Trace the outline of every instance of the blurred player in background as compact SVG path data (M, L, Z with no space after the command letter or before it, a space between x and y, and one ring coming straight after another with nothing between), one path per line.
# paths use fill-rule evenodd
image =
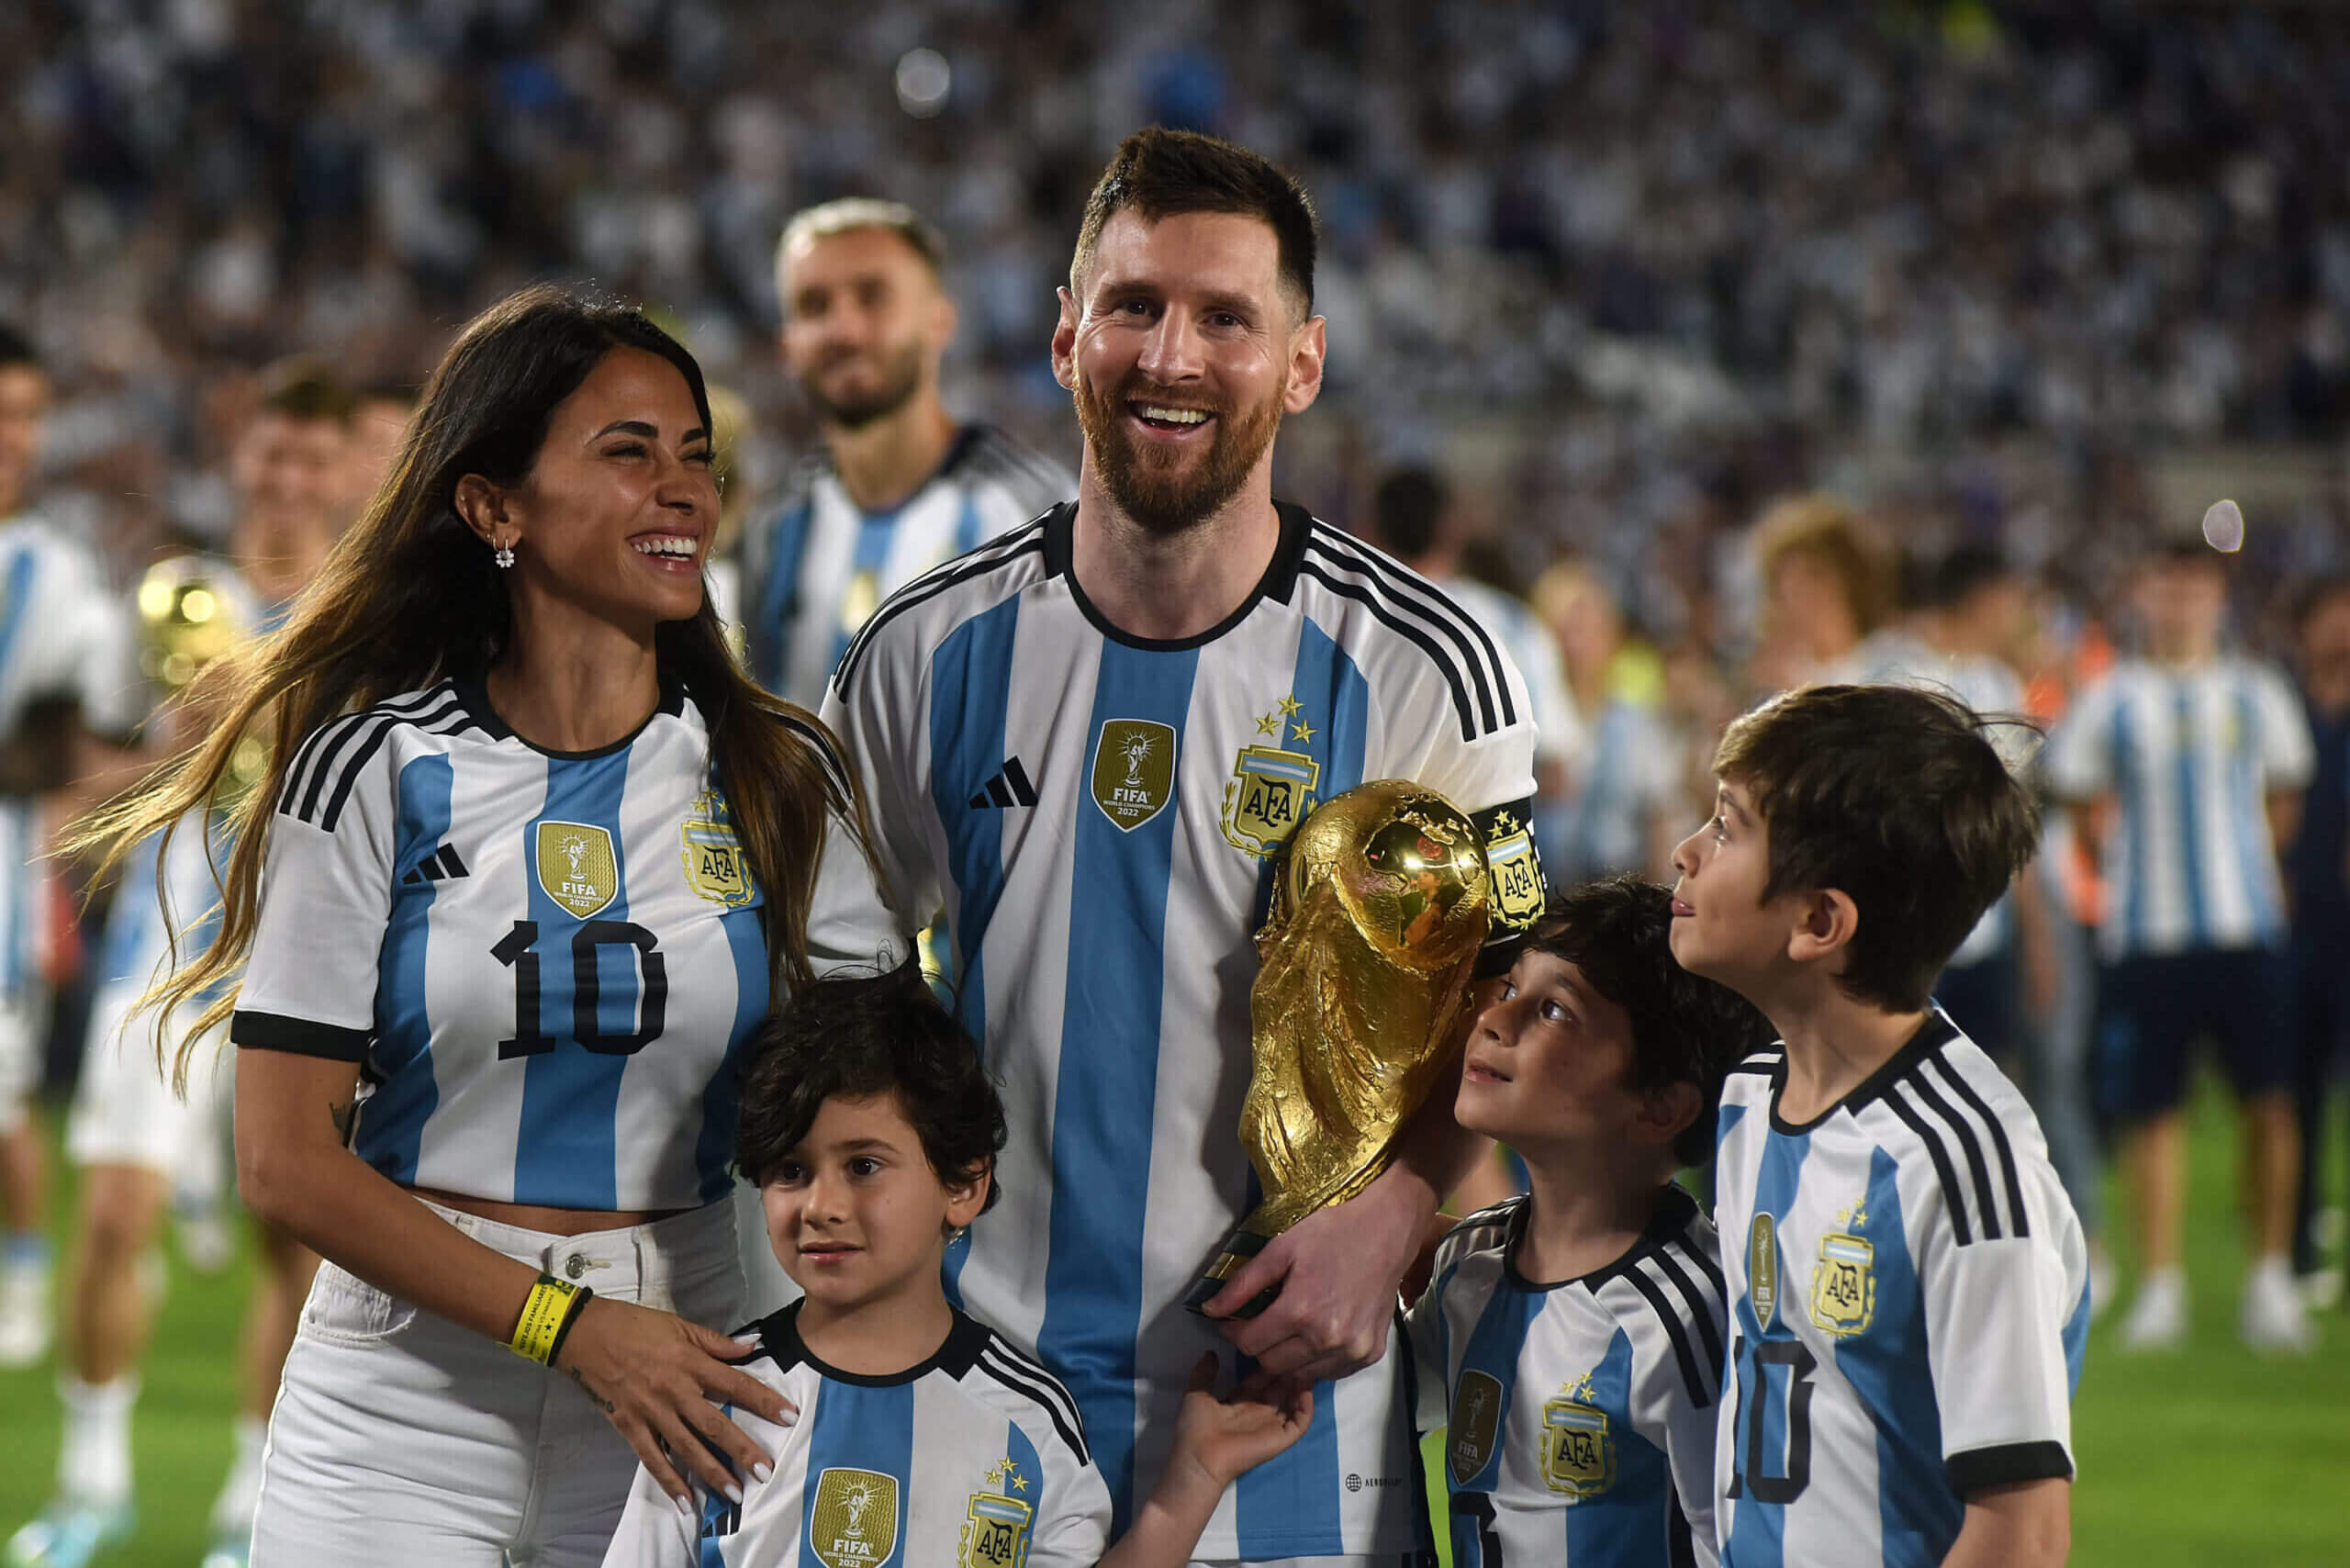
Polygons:
M777 261L784 365L816 413L826 452L797 474L775 514L747 532L743 547L743 588L755 675L769 689L812 711L849 640L883 599L939 563L1030 519L1075 493L1074 477L986 424L957 422L940 401L940 364L957 329L957 308L944 289L945 243L935 229L911 208L894 202L846 197L800 212L783 230Z
M155 1271L143 1265L174 1182L196 1171L218 1176L229 1110L217 1036L199 1044L181 1094L162 1065L176 1059L192 1011L162 1021L137 1004L172 963L204 948L220 895L214 862L226 863L226 810L262 773L259 738L213 808L184 821L160 869L153 838L130 861L115 896L99 957L102 969L66 1140L66 1156L83 1170L75 1262L64 1305L66 1362L58 1378L64 1416L55 1499L6 1549L9 1568L77 1568L135 1529L130 1437L140 1361L153 1321ZM185 691L202 667L242 638L273 631L321 564L344 523L358 400L318 368L296 364L268 376L261 405L233 444L229 470L238 505L226 558L185 555L153 568L139 591L145 670L171 695ZM207 1568L230 1568L245 1561L268 1414L317 1258L277 1228L263 1225L243 1333L242 1396L230 1472L214 1505ZM175 754L202 740L218 719L199 703L167 706L157 722L162 746Z
M0 323L0 1204L5 1204L6 1240L0 1244L0 1366L23 1366L39 1358L49 1340L50 1252L46 1229L46 1152L28 1099L39 1080L49 1008L39 954L50 869L44 860L48 826L39 798L85 777L118 770L128 736L140 719L127 617L88 552L24 510L49 399L49 382L31 341L15 329Z
M1564 809L1551 821L1542 845L1546 866L1560 887L1616 871L1661 876L1683 828L1683 743L1662 713L1664 666L1653 649L1628 637L1621 607L1589 563L1567 559L1547 568L1536 581L1531 600L1558 640L1572 696L1590 738Z
M2042 761L2053 792L2101 818L2098 857L2109 889L2098 944L2102 961L2097 1065L2103 1099L2131 1131L2125 1174L2142 1231L2141 1276L2120 1340L2124 1350L2167 1350L2183 1344L2190 1326L2184 1260L2189 1049L2208 1036L2239 1097L2243 1114L2242 1207L2252 1265L2240 1303L2239 1333L2256 1350L2305 1353L2314 1342L2288 1261L2299 1158L2291 1093L2294 1054L2287 914L2275 846L2292 841L2301 792L2313 773L2311 736L2299 699L2274 666L2221 646L2228 601L2224 558L2191 533L2170 539L2141 565L2136 595L2146 646L2080 692L2051 739Z
M1275 434L1320 394L1326 323L1314 310L1315 220L1302 188L1259 156L1207 137L1153 129L1124 142L1090 197L1051 348L1086 439L1080 498L895 595L867 627L838 670L825 712L864 775L891 907L915 922L945 908L957 948L959 1010L1003 1084L1010 1121L1002 1215L947 1254L955 1298L1042 1361L1074 1394L1122 1527L1168 1452L1192 1365L1225 1340L1273 1374L1316 1381L1312 1427L1297 1445L1237 1483L1202 1540L1205 1560L1395 1559L1417 1545L1423 1530L1391 1332L1401 1281L1438 1201L1465 1175L1482 1143L1433 1104L1398 1133L1395 1161L1358 1197L1301 1221L1234 1274L1206 1312L1225 1316L1277 1289L1262 1315L1211 1326L1180 1303L1250 1200L1250 1166L1235 1131L1249 1070L1248 988L1278 852L1307 806L1371 778L1416 778L1472 815L1515 873L1500 895L1486 963L1497 974L1542 906L1539 862L1526 827L1535 740L1526 688L1506 656L1451 599L1386 556L1271 497Z
M2329 1101L2338 1079L2350 1010L2350 577L2332 577L2308 588L2299 606L2300 691L2315 742L2315 767L2287 858L2298 992L2295 1101L2302 1163L2294 1212L2294 1271L2311 1305L2331 1304L2342 1292L2343 1267L2325 1262L2328 1250L2338 1245L2343 1215L2338 1200L2329 1204Z

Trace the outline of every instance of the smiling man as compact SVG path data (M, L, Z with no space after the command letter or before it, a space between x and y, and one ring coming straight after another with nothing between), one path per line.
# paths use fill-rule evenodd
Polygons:
M1416 1503L1390 1336L1397 1284L1438 1199L1473 1161L1477 1145L1438 1106L1407 1130L1394 1165L1360 1197L1293 1227L1232 1279L1209 1311L1229 1315L1270 1287L1279 1294L1261 1316L1215 1325L1182 1311L1181 1298L1254 1196L1237 1124L1250 1070L1248 992L1277 852L1310 806L1369 778L1407 778L1441 791L1483 824L1503 868L1490 972L1499 973L1542 902L1526 823L1535 735L1519 675L1470 619L1427 581L1271 495L1272 449L1281 420L1310 409L1321 389L1326 329L1313 310L1314 218L1303 189L1259 156L1205 136L1151 129L1123 143L1088 201L1051 350L1085 436L1077 500L917 581L882 607L843 660L824 710L862 768L886 890L901 920L918 924L945 911L959 970L959 1009L1005 1091L1012 1137L999 1167L1004 1211L947 1258L957 1299L1042 1360L1075 1394L1123 1527L1136 1505L1133 1479L1164 1462L1189 1369L1204 1348L1238 1349L1272 1371L1317 1380L1313 1428L1292 1450L1235 1484L1200 1546L1206 1560L1389 1557L1415 1547Z
M983 423L957 423L940 398L941 362L957 329L957 309L945 286L946 245L935 229L903 204L857 197L829 202L797 214L784 230L777 258L783 364L818 419L824 454L796 472L778 507L746 532L741 553L753 670L768 688L812 710L849 640L885 596L946 559L1027 521L1073 491L1067 471Z

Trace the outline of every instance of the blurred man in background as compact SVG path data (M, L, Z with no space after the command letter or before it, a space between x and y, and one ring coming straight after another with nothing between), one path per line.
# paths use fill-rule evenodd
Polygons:
M2190 1324L2183 1252L2187 1194L2187 1101L2190 1047L2209 1036L2239 1096L2244 1120L2241 1175L2251 1269L2240 1304L2239 1333L2256 1350L2305 1354L2314 1343L2288 1262L2300 1147L2290 1092L2294 1053L2286 907L2275 846L2292 841L2300 796L2313 771L2311 735L2298 697L2278 669L2221 645L2228 597L2224 558L2194 535L2171 538L2141 565L2135 588L2145 647L2081 691L2047 745L2043 764L2053 793L2091 811L2108 895L2102 925L2098 1069L2107 1106L2130 1128L2126 1176L2142 1231L2141 1276L2120 1343L2144 1351L2182 1345Z
M2328 1100L2336 1082L2346 1025L2350 1025L2350 577L2333 577L2311 587L2300 602L2298 619L2300 689L2314 741L2315 766L2286 860L2297 980L2298 1056L2293 1095L2302 1158L2293 1218L2293 1266L2310 1305L2329 1305L2342 1294L2342 1267L2325 1260L2340 1241L2342 1209L2328 1203Z
M742 552L742 586L754 671L767 687L813 711L849 640L885 597L934 566L1073 496L1075 477L983 423L957 423L940 401L940 364L957 328L957 308L944 289L945 243L932 225L902 204L849 197L801 211L785 228L777 258L784 365L817 415L825 453L797 474L774 515L746 532Z
M37 1361L49 1341L50 1253L46 1230L47 1155L28 1099L38 1081L50 1001L40 966L51 869L44 860L50 823L41 798L118 767L139 717L126 616L88 552L24 510L48 405L50 383L29 338L0 323L0 1204L5 1204L6 1240L0 1243L0 1367Z
M1669 865L1670 852L1696 813L1682 798L1683 745L1660 711L1664 693L1663 665L1652 648L1631 643L1615 597L1587 563L1570 559L1549 567L1538 577L1532 597L1539 616L1557 638L1574 709L1583 719L1588 740L1562 809L1538 814L1545 862L1560 887L1617 871L1657 878Z

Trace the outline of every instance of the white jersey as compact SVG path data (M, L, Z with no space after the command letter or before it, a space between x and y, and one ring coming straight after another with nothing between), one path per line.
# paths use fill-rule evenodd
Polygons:
M726 1414L774 1458L770 1480L743 1479L741 1506L697 1485L698 1513L684 1514L641 1467L604 1562L606 1568L1093 1568L1108 1544L1110 1497L1087 1452L1073 1400L1046 1372L979 1323L959 1313L944 1345L929 1361L896 1376L846 1374L816 1361L798 1337L796 1303L758 1324L762 1350L739 1366L793 1403L798 1416L784 1428L728 1406Z
M947 1255L959 1300L1041 1359L1075 1392L1124 1527L1132 1518L1135 1476L1158 1473L1192 1363L1225 1340L1178 1304L1257 1195L1237 1127L1251 1066L1248 996L1276 851L1312 804L1370 779L1415 778L1485 823L1497 873L1497 961L1542 907L1539 868L1525 823L1534 740L1526 693L1506 656L1435 588L1368 547L1287 506L1275 560L1257 589L1223 624L1182 644L1144 644L1106 630L1069 571L1072 505L922 579L877 615L842 665L826 712L863 775L891 905L912 925L945 909L959 980L958 1013L980 1041L1006 1100L1012 1139L998 1165L1001 1211ZM1398 1368L1393 1361L1317 1392L1314 1426L1297 1445L1229 1489L1199 1549L1203 1558L1273 1558L1407 1550L1412 1539L1408 1438L1392 1414Z
M828 463L810 464L796 476L778 509L746 532L743 545L743 582L753 670L767 687L813 711L821 703L827 680L856 633L884 599L938 565L1029 521L1076 493L1074 476L987 425L965 426L934 475L895 507L867 512L857 506Z
M1663 868L1656 864L1652 823L1658 817L1673 823L1678 813L1695 817L1683 798L1681 744L1654 707L1611 696L1596 716L1587 754L1575 777L1561 825L1559 846L1561 860L1554 874L1564 882L1623 871L1653 878Z
M1582 762L1589 749L1589 735L1566 678L1563 656L1554 634L1531 608L1520 599L1471 577L1456 577L1442 581L1443 590L1489 631L1517 667L1527 686L1536 726L1538 758L1571 767Z
M476 683L446 681L320 726L297 751L274 809L256 934L230 1034L238 1045L359 1061L365 1085L351 1147L392 1181L482 1199L587 1210L659 1211L711 1203L728 1193L741 1049L769 1002L762 905L717 790L707 728L692 699L672 686L641 730L593 753L544 753L505 729ZM817 970L887 969L903 952L839 810L832 813L807 940ZM811 726L802 730L835 778L836 801L847 798L837 763Z
M14 735L31 706L50 699L75 703L87 729L103 735L127 735L144 716L128 608L106 586L97 565L84 549L33 518L22 516L0 523L0 736Z
M1751 1056L1729 1075L1720 1109L1715 1212L1730 1306L1730 1348L1717 1441L1717 1527L1725 1568L1863 1562L1908 1568L1942 1564L1963 1524L1965 1497L1982 1488L2073 1475L2069 1410L2086 1342L2088 1300L2086 1249L2077 1219L2049 1163L2039 1126L2018 1091L1944 1014L1930 1012L1916 1036L1853 1093L1806 1126L1786 1125L1776 1111L1786 1068L1784 1044Z
M2126 659L2080 693L2050 741L2042 761L2052 790L2069 801L2112 796L2099 858L2108 890L2098 948L2108 960L2204 948L2243 948L2278 945L2287 935L2282 886L2266 808L2269 793L2300 790L2313 775L2315 760L2305 712L2285 676L2265 662L2230 654L2186 669Z
M1456 1568L1498 1568L1502 1562L1559 1564L1565 1568L1659 1568L1716 1562L1713 1518L1715 1423L1726 1339L1724 1292L1714 1230L1684 1190L1668 1186L1642 1238L1613 1264L1576 1280L1549 1284L1528 1282L1516 1264L1531 1205L1523 1194L1464 1220L1438 1249L1431 1285L1409 1315L1422 1429L1448 1428L1443 1449Z

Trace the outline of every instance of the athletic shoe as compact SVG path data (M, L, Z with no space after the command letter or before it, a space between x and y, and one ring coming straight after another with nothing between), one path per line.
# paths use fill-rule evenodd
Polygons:
M2173 1350L2185 1344L2188 1327L2187 1286L2183 1271L2170 1268L2142 1279L2130 1312L2119 1330L2119 1349L2131 1352Z
M38 1361L49 1349L51 1327L49 1306L49 1269L43 1264L17 1263L0 1270L0 1368L21 1368Z
M2306 1355L2314 1349L2316 1336L2304 1309L2302 1299L2284 1257L2278 1256L2258 1260L2247 1279L2240 1307L2239 1334L2255 1351L2271 1354Z
M2338 1267L2329 1267L2298 1276L2296 1282L2307 1312L2315 1313L2332 1309L2343 1303L2344 1292L2344 1271Z
M217 1537L202 1560L201 1568L250 1568L250 1529L243 1536Z
M39 1518L19 1529L7 1542L3 1559L9 1568L84 1568L96 1554L130 1538L136 1518L129 1502L106 1508L97 1508L62 1497L52 1502Z
M2120 1272L2109 1250L2103 1242L2092 1240L2087 1247L2087 1267L2090 1322L2094 1323L2110 1307L2120 1294Z

